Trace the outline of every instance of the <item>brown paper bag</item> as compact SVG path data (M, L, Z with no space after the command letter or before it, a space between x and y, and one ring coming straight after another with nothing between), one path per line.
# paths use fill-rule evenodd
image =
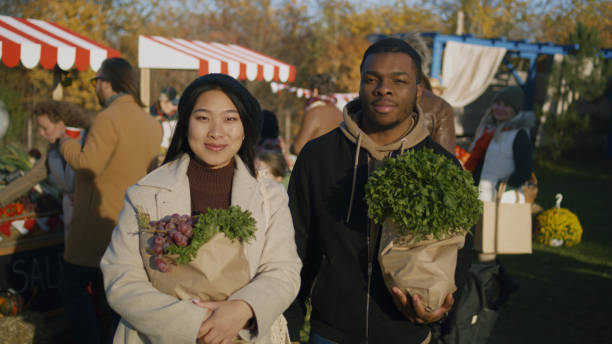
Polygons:
M483 214L476 227L476 231L474 237L474 246L476 250L483 253L504 254L523 254L532 252L532 220L531 211L532 205L529 203L500 203L501 196L504 192L506 187L506 183L501 183L497 193L495 202L483 201Z
M221 232L214 235L208 242L201 246L195 259L184 265L175 265L171 255L168 259L172 265L170 272L162 272L155 268L153 257L149 251L152 246L153 235L149 233L141 233L140 249L146 271L153 286L162 292L176 297L182 300L197 298L203 301L220 301L225 300L231 295L250 281L248 262L244 253L243 245L239 240L231 241Z
M455 235L443 240L437 240L432 236L420 241L416 242L411 234L402 235L399 227L392 220L388 220L383 224L379 252L379 259L385 283L389 291L395 286L411 295L418 294L427 310L431 311L440 307L448 294L456 290L454 279L458 250L464 246L465 235Z

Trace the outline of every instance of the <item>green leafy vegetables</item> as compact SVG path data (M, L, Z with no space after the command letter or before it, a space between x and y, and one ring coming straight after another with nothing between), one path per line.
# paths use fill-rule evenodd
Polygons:
M169 254L176 255L176 263L180 265L186 264L195 258L200 247L210 240L215 234L222 232L231 240L238 240L242 242L247 242L253 237L256 230L256 222L251 215L250 211L244 210L237 206L231 206L227 209L210 209L204 214L194 216L174 214L163 218L158 221L149 221L149 216L141 207L137 207L137 216L141 230L155 233L152 250L155 264L160 271L165 272L170 270L170 266L164 256Z
M449 159L441 155L434 153L432 149L421 150L409 151L402 155L385 160L384 165L373 171L365 186L366 194L365 198L368 206L368 215L376 224L381 224L389 217L402 228L402 234L412 234L417 241L431 235L440 240L448 236L465 232L478 221L483 207L478 197L478 190L469 171L462 170Z

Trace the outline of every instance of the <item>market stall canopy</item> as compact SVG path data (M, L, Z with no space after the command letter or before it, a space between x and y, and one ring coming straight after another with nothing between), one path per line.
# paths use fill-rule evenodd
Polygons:
M200 75L211 73L224 73L241 80L258 80L286 82L294 81L296 73L296 67L266 55L238 45L163 37L140 35L139 40L139 68L160 69L182 69L197 70Z
M105 46L68 29L51 22L35 19L20 18L0 15L0 54L2 62L8 67L16 67L20 61L23 66L30 69L39 64L46 69L52 69L56 65L63 70L74 68L83 71L90 68L96 72L100 67L102 62L107 58L121 56L118 51Z

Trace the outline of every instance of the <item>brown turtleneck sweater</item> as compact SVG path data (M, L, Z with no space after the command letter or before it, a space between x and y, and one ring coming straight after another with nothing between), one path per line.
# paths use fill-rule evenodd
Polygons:
M235 164L234 160L226 166L218 169L212 169L196 158L191 158L189 164L187 172L190 188L192 215L204 213L210 208L218 208L227 209L231 203L231 193Z

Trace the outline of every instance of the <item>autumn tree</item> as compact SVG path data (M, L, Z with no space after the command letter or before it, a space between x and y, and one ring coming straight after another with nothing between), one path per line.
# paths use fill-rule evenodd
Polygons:
M551 83L554 87L553 100L561 104L562 113L557 114L553 111L545 114L544 137L544 149L552 159L557 160L561 158L565 152L573 146L576 137L585 132L589 127L589 122L593 114L589 113L579 113L578 109L580 105L601 97L606 91L606 86L612 76L612 64L604 60L600 50L601 44L598 31L578 21L574 31L569 37L571 43L578 45L579 49L572 54L565 56L559 65L554 68L551 78Z
M568 44L571 40L571 35L577 29L578 21L598 32L600 44L601 48L612 48L612 2L608 1L590 0L575 0L553 1L548 0L545 4L539 11L539 28L537 38L538 40L552 42L558 44Z
M63 99L83 106L87 108L94 108L98 106L96 97L89 84L89 80L95 75L91 69L80 71L73 69L65 71L56 66L51 71L38 66L32 69L27 69L21 66L14 68L8 68L2 65L5 85L10 85L11 90L18 90L18 101L21 105L22 111L13 112L11 120L12 131L7 139L19 141L25 144L28 131L25 130L28 118L35 103L43 99L51 99L54 88L59 84L63 86ZM102 6L91 1L77 0L71 2L34 0L12 2L10 6L4 7L4 14L18 17L40 19L56 23L97 41L104 43L103 38L107 29L106 20L108 13Z
M461 12L463 20L462 26L464 29L462 34L471 34L477 37L491 38L500 37L504 37L512 39L524 39L529 30L524 24L528 23L531 17L530 6L531 2L527 0L435 0L431 1L423 1L422 6L442 13L442 17L446 25L445 33L455 34L457 26L461 24L456 20L462 17L457 14Z

